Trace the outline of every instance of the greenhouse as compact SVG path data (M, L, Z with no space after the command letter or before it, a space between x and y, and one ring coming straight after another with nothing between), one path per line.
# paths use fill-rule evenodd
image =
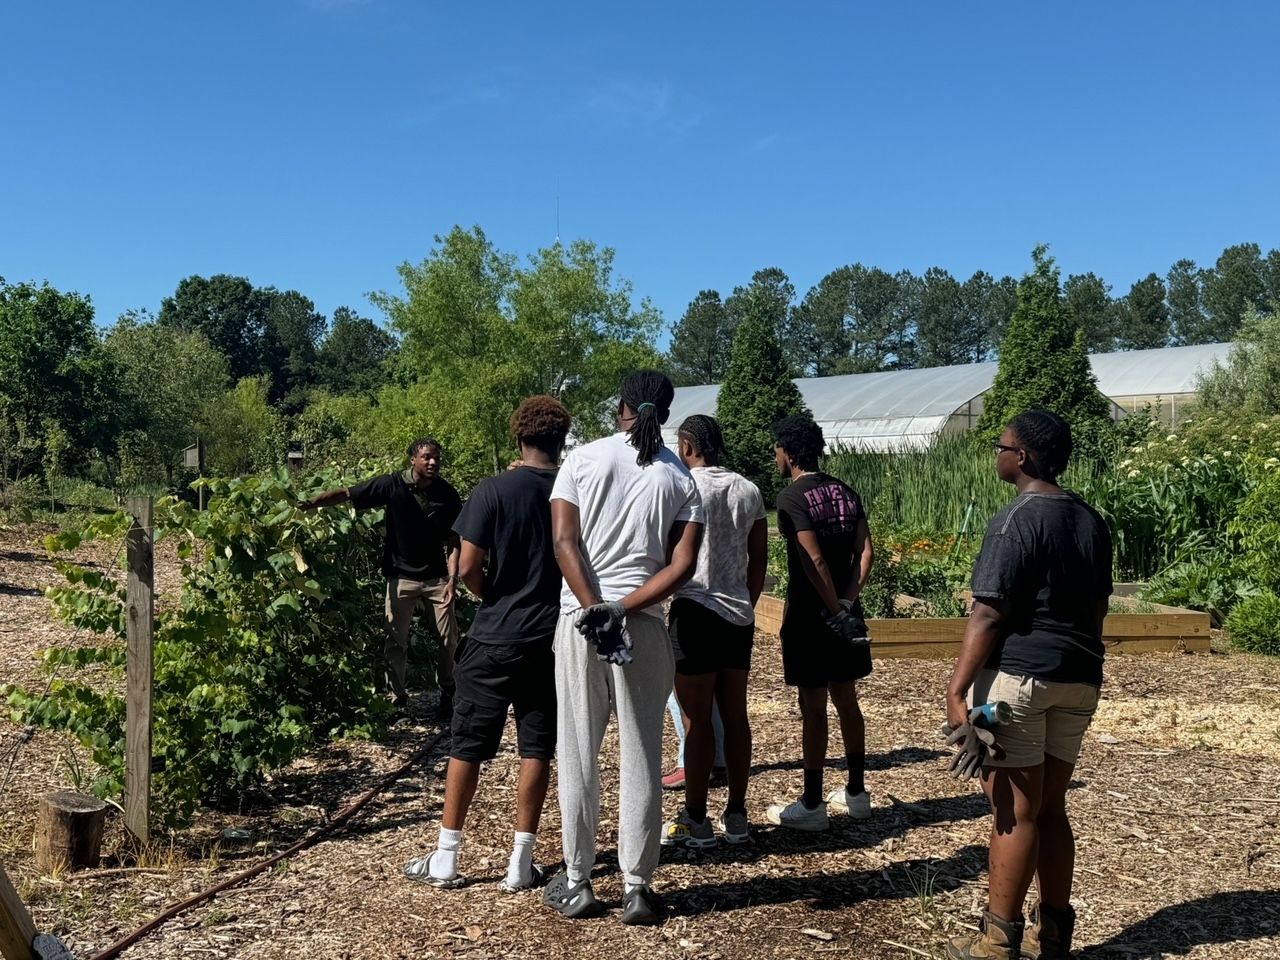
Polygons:
M815 418L822 425L829 449L848 447L874 451L928 447L939 437L966 432L975 425L982 412L984 394L991 388L998 368L996 361L975 364L801 379L795 381ZM1090 361L1102 393L1111 399L1116 419L1149 405L1167 422L1178 418L1194 398L1198 376L1226 357L1230 344L1210 344L1090 355ZM665 441L674 447L678 425L693 413L715 415L719 384L678 388L664 432Z

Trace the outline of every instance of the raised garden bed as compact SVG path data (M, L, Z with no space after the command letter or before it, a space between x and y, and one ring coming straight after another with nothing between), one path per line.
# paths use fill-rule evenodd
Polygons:
M1140 605L1140 612L1110 612L1104 623L1104 643L1109 653L1184 652L1210 652L1210 622L1208 614L1174 607L1145 603ZM956 656L960 650L967 618L903 617L867 620L875 655L881 657L948 658ZM769 595L762 595L755 608L757 629L776 635L780 630L784 605L782 599Z

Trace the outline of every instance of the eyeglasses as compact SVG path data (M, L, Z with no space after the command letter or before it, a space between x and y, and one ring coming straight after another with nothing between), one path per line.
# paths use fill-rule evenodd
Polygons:
M1013 446L1004 445L997 442L993 444L993 448L998 452L1020 452L1022 448Z

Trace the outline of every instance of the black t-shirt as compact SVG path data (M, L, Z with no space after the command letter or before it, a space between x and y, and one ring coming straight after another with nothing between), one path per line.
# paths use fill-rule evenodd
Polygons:
M419 580L439 579L446 576L445 546L452 525L463 507L455 487L439 476L426 489L414 486L411 470L373 478L350 488L350 501L357 509L386 508L383 566L385 576Z
M859 570L854 553L859 522L867 518L861 499L855 491L843 482L822 472L803 475L783 489L777 498L778 527L786 542L788 563L787 620L812 619L826 615L825 607L803 567L797 535L800 531L813 530L817 536L823 557L830 571L837 594L842 595Z
M1098 615L1099 606L1112 593L1112 541L1106 523L1095 510L1074 494L1023 493L1000 511L990 523L971 578L974 597L1004 600L1010 615L1007 634L987 662L986 667L1049 681L1101 685L1104 651Z
M521 467L483 481L476 487L454 526L454 531L465 540L488 552L483 599L468 633L469 639L481 642L508 644L542 640L554 633L559 611L561 574L554 555L551 524L550 498L557 471Z

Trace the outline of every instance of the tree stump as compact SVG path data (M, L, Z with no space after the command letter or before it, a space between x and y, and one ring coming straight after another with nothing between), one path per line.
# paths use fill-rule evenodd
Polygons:
M105 819L106 804L97 798L69 791L60 791L45 796L40 803L35 834L35 855L37 868L44 873L98 866Z

